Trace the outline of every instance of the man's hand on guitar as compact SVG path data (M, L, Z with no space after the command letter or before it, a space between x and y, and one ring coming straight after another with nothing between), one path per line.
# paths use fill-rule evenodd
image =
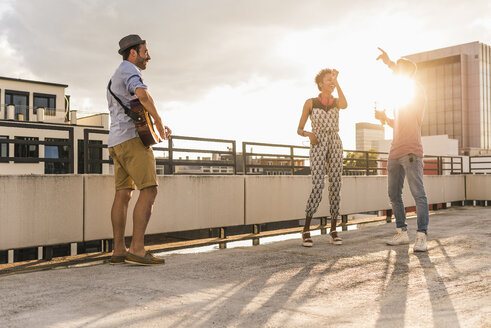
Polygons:
M165 131L165 135L164 139L167 139L172 133L171 129L167 126L164 126Z
M155 122L155 125L160 135L163 140L167 140L169 135L171 135L172 132L169 127L163 125L161 121L159 122Z

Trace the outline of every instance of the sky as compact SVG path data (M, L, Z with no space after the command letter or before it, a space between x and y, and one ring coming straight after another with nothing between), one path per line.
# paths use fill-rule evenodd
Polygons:
M420 0L406 1L256 0L164 0L160 1L92 0L24 0L20 1L0 0L0 76L68 84L66 91L71 97L71 107L82 115L107 111L106 88L109 79L123 58L117 53L119 40L127 34L138 34L145 40L152 58L142 75L163 119L175 135L227 139L242 141L300 145L308 146L308 139L298 136L296 132L304 101L319 94L313 78L321 68L336 68L339 72L338 81L348 101L348 108L340 114L340 133L345 149L355 149L355 122L377 122L373 117L374 102L384 98L384 84L390 77L388 70L377 58L379 47L385 49L393 60L405 55L476 41L491 44L491 1Z

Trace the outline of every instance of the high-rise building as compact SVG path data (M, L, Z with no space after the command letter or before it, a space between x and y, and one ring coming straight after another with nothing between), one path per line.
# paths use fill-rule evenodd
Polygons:
M385 135L384 127L379 124L375 124L362 122L360 123L356 123L356 150L365 151L372 149L376 149L376 145L375 141L383 140Z
M470 43L404 56L417 63L418 67L417 79L424 85L427 96L427 104L422 129L422 136L447 135L452 139L458 140L460 153L468 155L485 154L491 154L491 46L479 42Z

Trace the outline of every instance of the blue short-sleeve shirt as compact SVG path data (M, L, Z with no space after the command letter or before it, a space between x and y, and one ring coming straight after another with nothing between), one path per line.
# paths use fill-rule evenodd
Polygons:
M140 69L129 61L124 60L117 69L111 78L112 83L111 88L112 92L119 98L124 105L129 107L130 101L137 98L135 94L137 88L142 88L147 89L147 86L143 82ZM107 98L111 121L108 139L108 147L112 147L138 136L136 127L132 119L126 114L121 106L111 94L107 90Z

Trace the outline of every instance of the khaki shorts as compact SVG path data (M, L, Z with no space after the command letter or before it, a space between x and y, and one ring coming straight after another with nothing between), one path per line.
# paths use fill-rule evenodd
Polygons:
M109 153L113 160L114 164L114 168L115 186L116 190L129 189L135 189L135 185L140 190L148 187L157 186L156 168L156 164L153 152L151 147L145 147L142 143L139 137L124 142L113 147L109 147Z

